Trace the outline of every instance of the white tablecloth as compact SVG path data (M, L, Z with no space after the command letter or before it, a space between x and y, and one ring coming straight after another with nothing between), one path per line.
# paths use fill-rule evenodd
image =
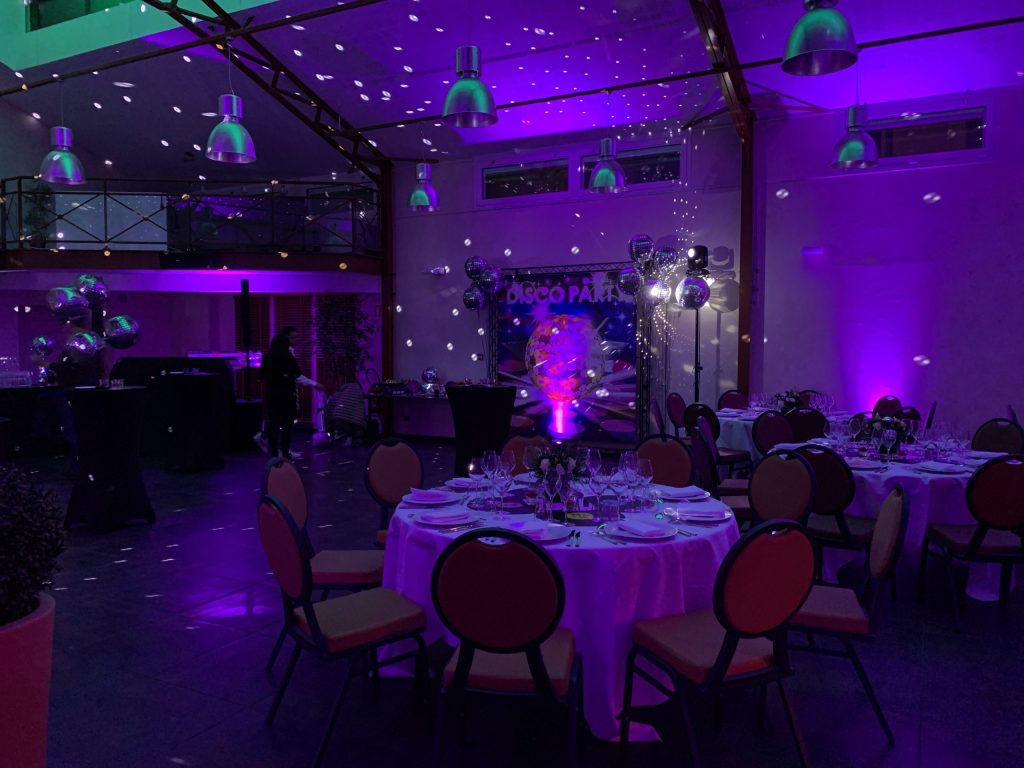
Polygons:
M694 537L679 536L664 542L639 542L620 547L593 534L594 529L583 527L580 548L571 548L562 543L544 545L563 575L566 588L566 603L561 625L572 630L584 665L585 716L594 734L604 740L618 737L617 715L622 705L625 659L630 646L632 625L638 620L712 608L713 585L719 565L739 534L733 519L716 527L693 527ZM430 590L431 572L440 553L459 533L444 533L414 523L412 510L400 507L391 520L385 553L384 584L424 606L428 615L426 638L429 643L443 637L454 646L433 610ZM658 695L644 685L637 685L635 701L658 701ZM493 516L485 515L485 524L500 524ZM524 520L524 515L506 516L506 520Z
M755 462L763 458L756 450L752 437L753 427L756 416L730 416L718 414L721 431L717 444L720 448L725 448L750 452Z

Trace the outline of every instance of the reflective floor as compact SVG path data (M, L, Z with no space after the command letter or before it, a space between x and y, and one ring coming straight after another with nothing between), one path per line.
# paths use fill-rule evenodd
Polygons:
M277 680L263 669L280 624L280 603L255 532L255 505L264 455L255 453L230 456L224 471L173 475L153 461L145 473L157 524L102 534L73 531L53 586L57 603L49 761L53 767L164 766L309 766L343 671L303 657L273 728L262 724ZM936 579L925 607L916 603L916 573L901 571L897 606L883 603L878 641L862 647L862 656L898 739L889 749L847 661L799 655L790 689L814 766L1010 767L1024 765L1024 588L1018 588L1005 616L993 604L968 603L963 634L953 632L942 582ZM363 682L355 686L331 744L327 765L381 768L429 765L430 713L415 700L409 680L388 679L378 700ZM564 766L563 721L522 702L484 702L464 713L462 739L444 763L465 766ZM299 463L310 495L311 533L318 547L372 547L378 513L362 486L363 447L314 449L307 443ZM786 766L798 764L778 698L770 695L767 722L758 728L753 695L743 692L722 699L718 724L709 705L698 711L698 736L705 766ZM689 765L686 743L681 738L633 746L626 764L636 766ZM71 486L60 460L28 460L22 466L66 498ZM454 452L447 446L419 444L430 482L449 475ZM587 739L580 763L586 766L619 766L618 746Z

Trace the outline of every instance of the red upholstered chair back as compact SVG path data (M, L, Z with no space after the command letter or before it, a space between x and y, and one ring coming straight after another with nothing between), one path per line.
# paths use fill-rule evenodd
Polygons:
M528 437L520 435L516 435L509 438L502 447L501 452L508 450L513 451L515 458L515 462L514 474L526 472L530 469L526 467L523 460L524 450L530 446L535 446L544 450L550 450L552 446L551 442L542 436L536 435Z
M818 410L807 407L800 407L785 414L785 418L789 423L793 433L794 441L801 442L824 436L827 423L826 417Z
M1024 454L1012 454L991 460L976 471L969 481L966 492L967 505L973 516L984 525L997 530L1012 530L1024 535Z
M503 529L484 528L462 535L445 548L434 567L431 586L434 607L444 626L463 642L492 653L517 653L538 645L548 638L558 626L564 609L565 591L563 579L554 562L539 546L520 534Z
M274 497L283 504L294 520L300 531L305 529L308 517L307 506L307 499L302 479L292 463L285 458L273 458L265 466L262 495Z
M717 477L718 472L717 466L719 459L719 453L717 445L717 437L711 424L704 416L699 416L697 420L697 432L702 435L711 456L712 463Z
M263 496L258 507L258 529L261 542L270 567L283 594L295 602L306 601L309 597L312 581L310 563L301 544L301 535L293 518L278 500L269 496Z
M391 507L396 506L411 488L420 486L423 481L423 467L418 455L410 444L397 439L389 438L377 442L369 451L365 473L366 486L372 497L380 504Z
M853 500L855 493L855 478L847 463L835 452L825 446L805 445L795 451L807 461L813 472L815 484L815 494L811 510L818 514L832 516L843 513Z
M685 411L687 406L683 397L679 393L673 392L667 396L666 407L667 413L669 420L677 430L681 428L685 427Z
M684 415L684 423L688 434L692 437L698 429L698 419L703 416L708 422L711 427L714 440L717 440L720 435L720 424L714 409L702 403L693 403L686 407Z
M649 459L654 471L653 482L674 487L684 487L692 484L694 472L694 461L689 448L678 439L663 435L646 439L639 444L636 450L639 458Z
M804 602L812 588L816 566L815 549L807 534L797 522L780 520L763 523L750 530L727 554L717 575L714 588L714 611L723 627L744 637L755 637L773 634L788 622Z
M752 436L755 447L761 455L765 455L780 443L791 443L795 441L793 430L788 420L779 411L764 411L755 421L752 430Z
M898 486L893 488L883 502L873 532L868 558L868 567L871 578L880 581L887 576L895 565L901 551L906 528L907 514L907 498L902 488Z
M896 416L902 406L901 402L898 397L891 395L885 395L878 400L874 406L873 412L881 416Z
M983 423L975 433L972 439L972 450L1012 453L1024 453L1024 428L1010 419L995 418Z
M798 399L803 406L810 406L813 397L822 395L822 393L816 390L810 389L806 389L798 392Z
M724 391L720 397L718 403L719 411L725 408L744 409L749 406L749 397L747 394L735 389Z
M815 486L813 470L806 460L795 451L780 450L770 454L758 464L751 478L749 495L751 507L758 518L763 521L786 519L802 522L806 520L814 500Z
M904 406L900 408L895 417L899 420L908 421L916 421L921 422L922 418L921 413L914 406Z

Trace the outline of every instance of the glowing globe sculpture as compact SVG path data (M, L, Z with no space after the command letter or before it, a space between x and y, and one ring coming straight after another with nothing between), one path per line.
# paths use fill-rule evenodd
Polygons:
M597 386L603 374L604 353L599 336L590 320L584 317L560 314L547 317L538 323L528 342L526 352L526 366L534 383L546 398L557 403L565 403L581 397Z

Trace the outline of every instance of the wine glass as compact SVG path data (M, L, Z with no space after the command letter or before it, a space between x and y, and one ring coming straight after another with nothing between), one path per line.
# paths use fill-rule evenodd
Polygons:
M554 504L554 500L559 494L559 486L561 476L556 467L551 466L544 474L541 481L541 488L547 498L549 507Z
M523 463L527 471L533 472L537 470L541 456L543 452L542 448L537 445L527 445L523 451Z
M506 449L501 454L500 460L502 468L511 476L513 475L516 467L516 457L514 451L511 449Z
M495 476L495 480L499 493L499 503L498 512L499 518L505 514L505 496L514 482L511 472L505 466L501 466Z
M654 477L654 469L650 459L638 458L636 474L639 484L643 489L643 497L648 499L650 498L649 489Z
M501 462L495 450L489 450L483 453L481 468L488 482L493 487L495 476L501 466Z
M895 429L890 428L882 430L881 444L885 449L884 455L886 464L888 464L891 458L893 448L897 441L897 433Z
M480 489L485 477L482 467L482 459L478 457L471 459L468 465L468 476L472 484L472 491L477 493Z
M593 448L589 448L587 456L587 466L590 471L592 476L596 476L601 473L602 467L602 458L599 449Z

